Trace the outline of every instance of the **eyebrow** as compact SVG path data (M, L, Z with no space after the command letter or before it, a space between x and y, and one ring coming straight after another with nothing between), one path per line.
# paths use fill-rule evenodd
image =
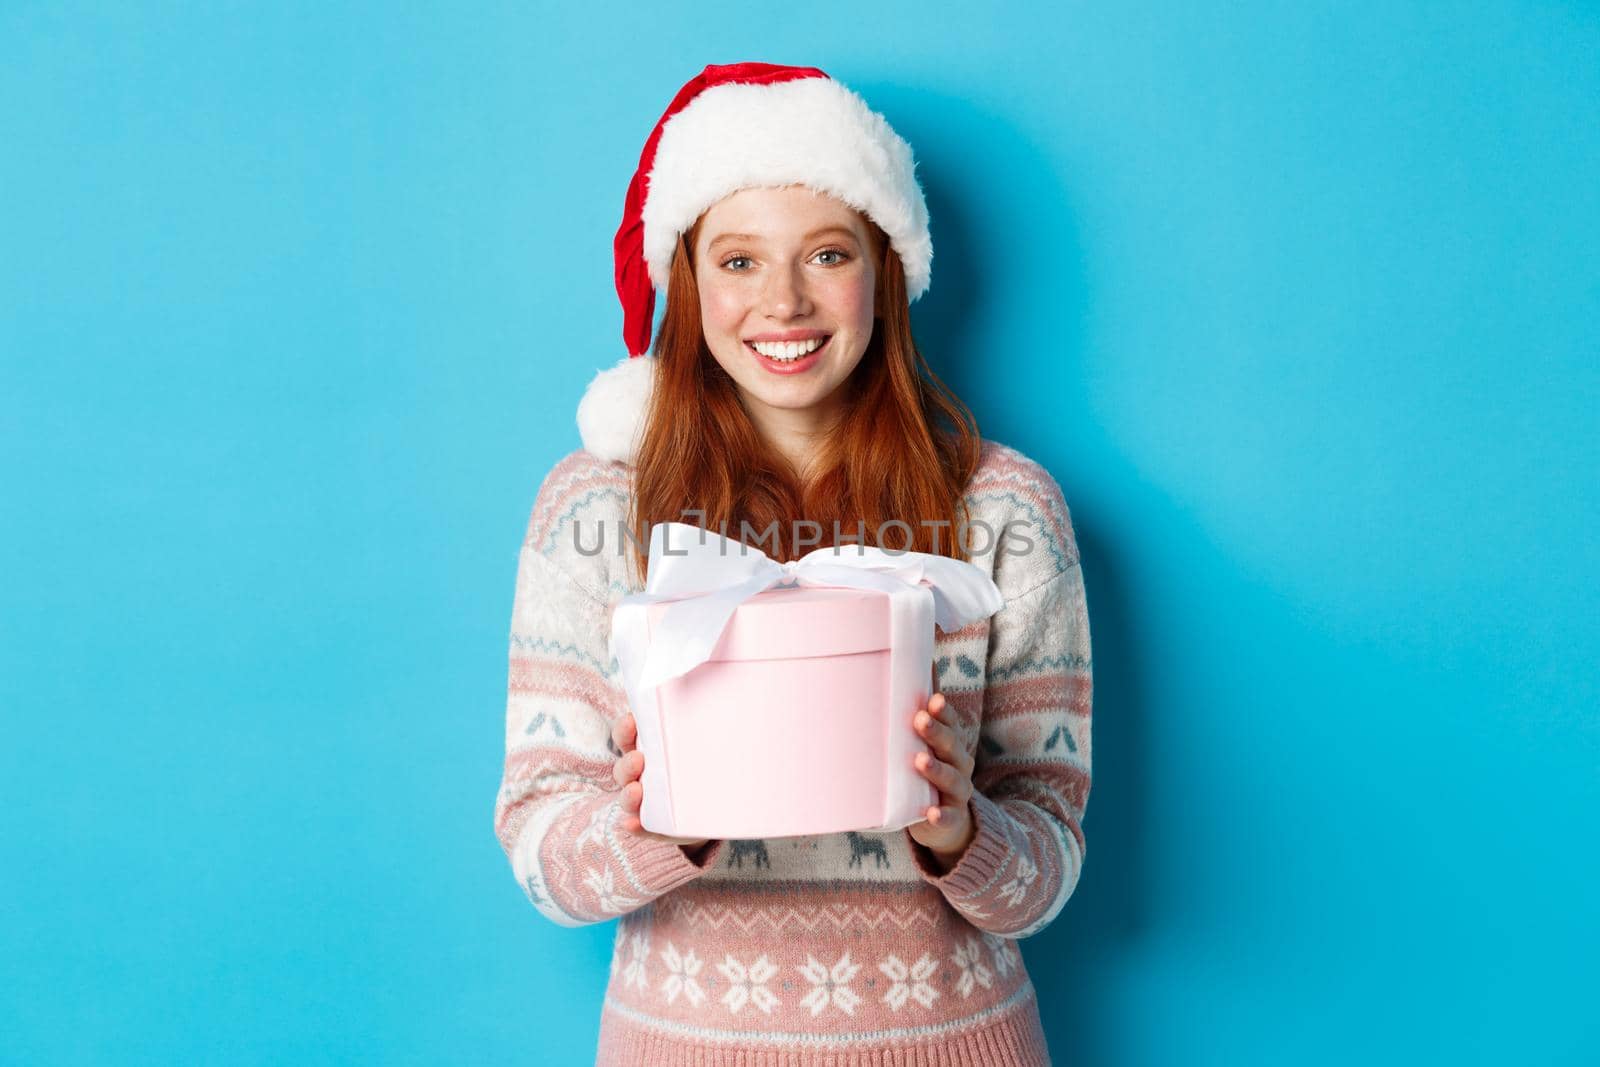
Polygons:
M842 225L830 225L812 231L803 236L802 240L808 241L822 235L833 233L841 233L855 240L855 235L849 228ZM708 247L714 247L722 242L734 240L750 242L755 242L762 239L757 235L734 233L725 233L719 235L711 241Z

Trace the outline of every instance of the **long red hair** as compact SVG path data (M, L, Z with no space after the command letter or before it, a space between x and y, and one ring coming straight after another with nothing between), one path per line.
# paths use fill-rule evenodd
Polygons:
M876 322L866 352L843 387L848 391L846 415L820 445L805 480L761 437L740 403L735 384L705 346L692 251L701 221L680 236L671 268L663 322L653 347L655 382L635 462L631 527L636 535L630 557L641 582L646 573L650 526L670 521L692 522L757 547L779 562L795 559L816 547L856 541L897 552L909 549L967 560L965 488L980 459L981 441L971 410L934 375L913 341L903 265L882 229L864 216L877 265Z

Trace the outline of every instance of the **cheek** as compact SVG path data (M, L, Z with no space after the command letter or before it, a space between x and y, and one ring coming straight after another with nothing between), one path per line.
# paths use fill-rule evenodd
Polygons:
M747 302L738 291L712 286L701 286L701 314L705 331L709 334L727 335L737 332L744 320L748 311Z
M851 324L861 331L871 326L874 315L874 280L869 274L850 279L843 279L826 289L825 300L831 317L842 324Z

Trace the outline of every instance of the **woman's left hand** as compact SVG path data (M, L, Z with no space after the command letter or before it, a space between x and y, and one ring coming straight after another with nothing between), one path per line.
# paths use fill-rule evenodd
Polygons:
M973 761L959 742L959 737L944 719L948 709L943 693L935 693L925 709L917 711L913 721L914 727L933 751L918 753L914 758L915 767L939 790L938 806L927 809L925 820L906 827L912 839L930 850L946 873L956 865L975 834L969 803L973 790L972 779Z

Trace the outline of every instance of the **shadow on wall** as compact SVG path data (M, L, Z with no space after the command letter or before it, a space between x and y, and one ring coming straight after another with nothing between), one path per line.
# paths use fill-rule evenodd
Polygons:
M1127 954L1153 920L1149 913L1149 835L1145 833L1147 762L1141 677L1155 665L1143 663L1137 621L1129 616L1130 596L1119 576L1130 572L1113 545L1103 543L1077 511L1071 515L1083 565L1091 633L1094 681L1090 792L1084 820L1086 851L1081 881L1059 915L1046 929L1019 944L1037 992L1051 1053L1060 1061L1081 1064L1111 1064L1126 1040L1105 1028L1119 1014L1102 1000L1109 985L1099 975L1118 971L1117 960Z

